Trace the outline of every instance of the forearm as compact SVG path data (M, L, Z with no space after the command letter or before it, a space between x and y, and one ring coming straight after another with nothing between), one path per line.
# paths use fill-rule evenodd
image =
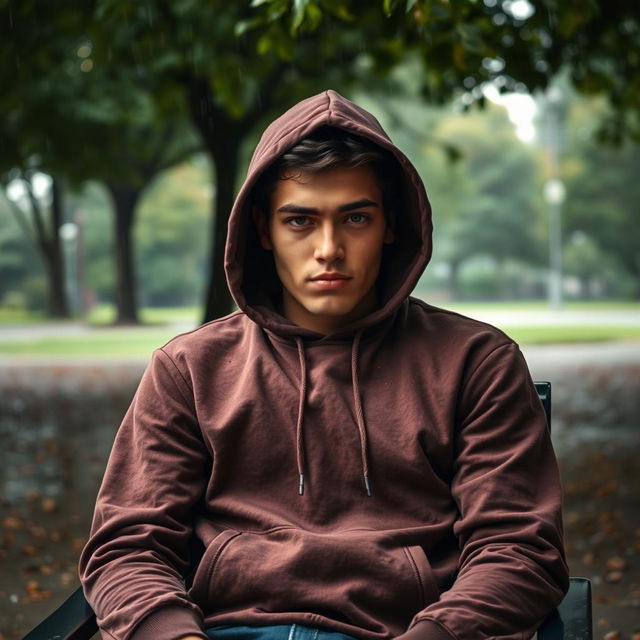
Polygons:
M452 480L451 490L460 515L453 528L461 549L456 581L437 601L416 614L409 628L427 623L449 632L451 636L461 638L508 635L532 629L560 601L568 586L568 573L563 550L560 479L543 412L523 359L515 344L505 344L489 354L466 382L460 403L457 444L456 472Z
M88 600L96 613L100 627L107 637L154 638L158 640L175 640L179 633L193 635L201 632L201 612L187 595L183 579L190 565L193 507L202 498L209 460L193 410L188 400L186 384L175 374L175 368L164 352L157 352L144 375L132 404L118 432L97 500L91 533L80 559L80 577Z

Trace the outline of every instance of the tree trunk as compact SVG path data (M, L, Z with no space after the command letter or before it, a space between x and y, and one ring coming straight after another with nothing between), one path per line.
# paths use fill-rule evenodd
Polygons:
M216 136L215 146L210 149L214 163L216 179L216 186L214 206L211 228L210 276L206 294L203 323L232 312L234 303L227 285L224 267L224 256L226 241L228 219L234 200L234 189L236 181L238 166L238 149L240 141L236 139L228 131L221 135Z
M106 185L111 194L114 203L115 213L114 219L115 223L114 234L115 252L116 289L117 324L139 324L137 301L137 287L133 252L132 233L136 205L143 190L129 185L116 185L107 183Z
M224 268L224 253L228 218L234 201L234 191L238 167L239 148L243 131L247 129L248 122L243 120L234 120L220 107L215 103L210 82L205 78L190 76L187 84L188 104L191 117L213 162L215 173L216 192L212 219L209 264L209 281L207 287L203 317L203 323L232 312L233 300L227 286Z
M64 256L62 251L60 235L59 233L63 218L63 198L62 191L59 181L53 177L52 188L52 221L50 235L45 242L46 248L44 249L45 261L47 265L47 272L49 303L49 316L56 318L68 318L70 313L65 293L65 279Z

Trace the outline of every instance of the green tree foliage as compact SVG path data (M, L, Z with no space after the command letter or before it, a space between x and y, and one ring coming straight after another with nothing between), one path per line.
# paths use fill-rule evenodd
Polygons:
M445 139L459 150L461 158L453 164L447 155L433 146L426 148L424 156L418 163L424 175L434 210L435 238L435 260L448 264L451 276L450 285L453 295L460 295L459 275L461 267L469 260L481 256L492 258L496 262L500 278L509 260L531 265L540 265L545 258L544 227L540 205L541 179L539 163L535 150L518 139L504 109L496 106L465 115L443 114L432 132L439 139Z
M195 305L200 303L205 282L206 262L208 212L211 198L210 169L203 158L181 165L165 173L154 182L141 203L136 236L140 291L145 304L152 306Z
M132 238L136 247L136 282L141 302L145 305L154 306L199 305L206 280L206 260L207 238L208 210L211 197L210 170L203 156L197 156L192 160L159 174L141 196L137 222ZM114 303L114 234L110 199L104 185L94 182L86 185L73 204L84 217L86 287L88 298L95 302Z
M39 257L34 245L26 237L19 227L10 209L12 205L0 196L0 305L20 309L42 309L46 304L46 292L44 282L40 276L40 271Z
M91 177L113 184L111 191L122 212L115 240L129 236L141 187L150 180L147 142L167 123L190 119L212 160L217 188L211 236L211 282L207 294L206 317L228 312L230 303L222 269L225 228L237 179L239 148L271 117L304 96L330 86L349 94L354 86L366 89L383 86L390 93L402 90L388 75L412 53L422 62L416 88L427 101L441 104L457 92L466 91L468 100L482 100L481 84L492 79L503 90L543 87L562 65L571 64L574 83L583 91L606 93L615 114L603 132L615 139L622 132L637 137L639 31L636 7L632 0L515 2L508 0L262 0L239 2L180 0L150 0L140 3L99 0L67 3L3 0L0 4L0 56L7 62L0 73L3 89L0 106L7 116L0 128L0 165L11 168L37 156L43 170L71 181ZM136 280L131 266L118 275L119 289ZM136 174L128 160L141 153L145 170ZM124 255L131 251L126 245L117 250ZM166 157L153 167L166 166Z
M141 67L131 68L95 64L94 45L87 35L94 17L92 5L79 3L74 7L55 8L47 4L35 25L32 18L39 3L27 2L15 7L10 2L4 17L9 20L13 37L3 43L1 50L30 81L24 85L10 81L12 70L7 66L3 85L10 88L0 100L6 106L8 118L0 128L0 174L3 163L9 175L15 174L15 167L29 166L56 176L62 175L75 186L88 179L100 180L105 184L112 199L114 212L115 292L119 323L136 323L137 315L135 260L131 240L136 208L142 193L155 175L179 162L199 148L178 99L167 93L159 100L156 78ZM57 231L62 219L50 223L51 238L39 234L38 238L48 265L47 271L53 287L62 281Z
M331 0L256 0L239 3L154 0L143 3L123 3L112 0L99 0L92 34L103 63L133 69L141 65L155 77L165 78L160 85L184 89L191 117L212 157L218 186L212 241L212 278L205 316L212 317L228 311L229 301L222 270L225 220L231 205L241 140L256 131L256 125L308 94L330 86L348 92L350 87L376 85L412 51L424 62L418 84L423 98L440 104L464 88L472 98L482 100L481 83L493 79L504 89L541 87L579 48L581 56L600 57L608 53L596 42L584 42L580 33L598 24L617 25L623 18L631 33L636 28L630 3L617 3L612 11L602 11L598 2L543 2L530 4L530 16L517 12L515 3L504 0L468 1L420 0L374 2ZM626 102L615 107L629 110Z
M640 298L640 228L638 224L640 201L640 146L628 143L618 148L603 147L597 144L592 135L593 123L603 106L597 102L577 101L571 115L572 129L576 133L570 138L565 160L562 167L563 177L567 187L567 196L564 211L564 233L570 243L573 232L585 233L589 240L583 244L584 252L598 250L608 256L603 262L601 272L607 271L608 262L612 262L634 282L634 297Z

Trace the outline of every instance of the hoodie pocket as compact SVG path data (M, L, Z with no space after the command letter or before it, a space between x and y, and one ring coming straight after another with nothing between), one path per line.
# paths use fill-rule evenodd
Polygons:
M344 531L337 533L315 533L288 527L281 527L262 532L241 532L229 530L218 535L209 546L196 573L190 595L208 614L245 611L280 612L304 611L376 631L382 623L388 628L404 629L414 615L428 604L438 599L437 585L425 554L420 546L402 546L377 531Z
M217 535L206 548L194 575L189 594L192 599L197 602L204 602L207 598L208 586L211 582L211 578L219 557L224 551L227 545L235 538L242 533L234 530L225 530Z
M440 595L437 583L430 564L422 547L417 545L413 546L403 547L410 565L414 572L416 582L423 608L424 607L438 600Z

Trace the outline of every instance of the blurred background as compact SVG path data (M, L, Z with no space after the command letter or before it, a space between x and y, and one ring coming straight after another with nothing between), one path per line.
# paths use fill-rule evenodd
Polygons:
M72 0L62 3L0 0L0 436L0 640L19 638L77 586L76 561L88 531L95 496L113 437L152 350L177 333L233 310L222 270L226 220L252 151L265 125L300 99L332 87L372 111L422 174L434 211L434 257L413 295L499 326L521 344L534 378L551 380L554 390L553 438L561 464L566 496L565 519L571 571L593 579L595 635L610 640L640 640L640 490L638 483L640 377L640 10L632 0L283 0L223 1L167 0Z

